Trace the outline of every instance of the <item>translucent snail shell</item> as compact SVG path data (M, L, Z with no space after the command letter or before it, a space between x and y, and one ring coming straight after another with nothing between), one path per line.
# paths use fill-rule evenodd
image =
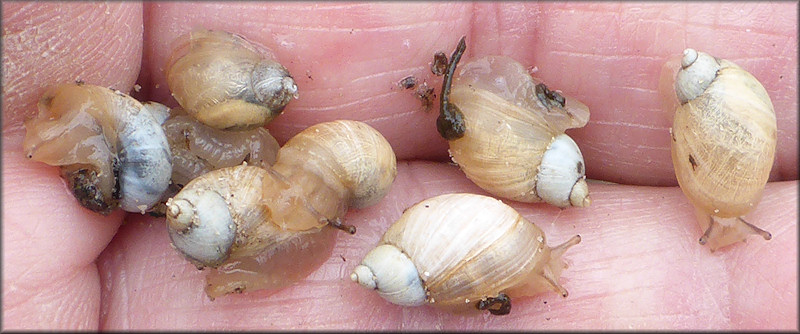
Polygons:
M550 90L542 83L532 78L521 64L506 56L485 56L455 68L465 47L463 40L453 56L445 78L441 102L442 116L436 121L439 132L449 142L451 158L474 183L493 195L521 202L545 202L562 208L570 206L585 207L591 203L585 178L585 167L582 155L577 145L564 131L569 128L582 127L588 122L589 112L587 107L575 99Z
M47 90L38 103L39 115L25 123L26 135L23 143L24 151L30 159L61 167L62 173L74 195L85 208L106 215L119 206L125 211L143 213L156 204L169 184L172 167L169 146L161 125L168 112L166 107L157 103L142 104L126 94L107 88L78 82L55 86Z
M179 38L177 44L165 68L165 75L172 94L181 106L195 118L201 122L212 127L231 130L250 129L262 126L281 113L290 100L297 97L297 86L286 68L274 60L274 56L266 49L250 42L240 36L223 31L195 30Z
M278 152L277 161L273 167L236 166L214 170L191 181L176 195L167 202L167 225L172 243L186 258L199 267L218 268L207 276L207 294L213 298L227 293L251 290L280 288L307 275L327 259L334 235L328 225L354 231L340 222L349 207L365 207L375 203L386 195L396 175L396 159L391 147L379 132L362 122L342 120L317 124L306 129L289 140Z
M384 234L378 246L369 252L351 274L351 279L366 288L374 290L382 297L392 303L404 306L416 306L428 304L456 313L472 310L488 310L493 314L500 315L509 313L511 297L531 296L549 290L555 291L566 297L568 293L558 282L561 272L566 267L561 257L568 248L580 242L580 237L576 235L565 243L555 247L547 246L543 231L520 215L512 208L498 200L487 196L463 193L441 195L424 200L405 210L402 215Z
M777 138L776 116L770 99L765 89L755 77L732 62L692 49L686 49L681 60L681 67L675 78L674 89L680 104L675 112L671 134L671 148L673 165L681 189L696 209L699 223L704 232L700 244L708 244L711 250L744 240L749 234L758 234L769 241L771 234L741 219L759 203L773 163Z

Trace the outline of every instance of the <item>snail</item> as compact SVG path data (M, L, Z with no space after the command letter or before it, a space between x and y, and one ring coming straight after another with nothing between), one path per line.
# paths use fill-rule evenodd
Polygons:
M742 217L754 209L760 200L774 160L777 137L776 118L772 103L765 89L755 77L734 63L691 49L686 49L681 60L681 67L674 79L674 91L680 105L675 110L671 135L671 150L673 165L680 188L694 206L699 224L704 232L698 243L706 244L713 250L744 240L749 235L756 234L767 240L771 239L771 234L745 221Z
M362 208L375 204L387 193L397 173L395 156L388 142L379 132L362 122L340 120L311 126L290 139L278 152L277 161L271 168L243 165L213 170L191 181L176 195L167 201L167 226L173 246L199 268L207 267L216 268L207 278L206 292L211 299L228 293L249 290L278 289L306 276L328 258L333 236L331 226L354 233L356 228L344 224L341 219L350 207Z
M184 35L178 39L177 46L170 57L165 68L166 79L173 96L186 111L201 122L214 128L234 130L245 130L262 126L281 113L290 100L298 97L297 86L286 68L274 60L272 53L266 49L248 41L242 37L228 32L207 30L196 30Z
M118 91L103 87L78 82L50 87L38 102L38 116L25 122L26 132L23 147L28 158L60 167L62 176L81 205L93 211L106 215L118 207L126 211L143 213L156 204L169 184L172 169L170 151L161 124L168 113L167 107L153 102L143 104L131 97Z
M164 203L172 197L186 184L195 178L212 170L244 164L261 167L271 166L276 162L279 145L275 138L271 136L268 130L262 127L241 131L227 131L214 128L201 123L187 114L181 107L171 109L169 117L162 125L172 153L173 166L170 186L163 196L159 204L150 211L151 215L164 216L166 208Z
M381 297L394 304L408 306L432 305L454 313L460 313L472 310L486 310L495 315L509 314L511 307L511 297L532 296L552 289L565 297L569 294L558 282L562 270L567 267L561 258L565 251L580 242L580 236L574 236L564 243L554 247L547 246L543 231L500 200L477 194L455 193L436 196L417 203L404 211L402 215L384 234L378 246L371 250L353 270L351 280L368 289L376 290Z
M590 200L582 155L577 145L564 131L569 128L582 127L588 122L589 109L579 101L550 89L544 84L532 78L521 64L506 56L487 56L462 65L456 74L456 67L467 45L462 38L448 65L443 84L437 128L442 137L448 140L450 157L475 184L495 196L522 202L544 202L563 208L571 206L584 207L590 205Z

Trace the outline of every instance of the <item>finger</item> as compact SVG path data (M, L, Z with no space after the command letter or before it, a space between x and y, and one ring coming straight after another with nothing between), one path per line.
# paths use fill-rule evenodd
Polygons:
M142 17L140 4L133 3L123 4L43 4L28 2L3 2L3 41L4 45L3 60L3 133L23 131L22 122L37 113L36 103L49 85L80 80L88 83L115 88L127 92L133 85L138 74L141 56Z
M578 98L593 110L588 126L567 131L577 140L586 161L588 177L629 184L677 185L669 152L669 122L661 110L657 89L662 64L689 45L738 62L761 79L773 100L778 117L778 152L771 180L797 179L797 155L796 30L792 13L797 4L736 4L739 20L721 14L732 12L718 4L562 4L448 3L418 4L323 4L319 5L246 3L234 5L168 3L154 5L148 10L151 41L146 48L146 59L151 59L152 99L174 105L163 75L163 67L171 49L172 40L193 28L222 29L238 33L273 50L297 80L301 95L268 127L281 143L311 124L341 118L364 120L385 134L400 159L447 160L447 142L438 135L434 125L438 110L437 101L427 110L412 90L404 90L396 83L411 74L440 92L441 78L432 75L428 67L436 50L451 53L461 35L467 35L467 49L464 61L492 53L512 56L526 66L538 69L535 74L553 87Z
M761 204L747 219L774 233L771 241L756 239L711 253L697 242L700 233L692 208L678 189L594 184L593 203L589 208L561 210L544 204L508 203L545 231L549 245L556 245L579 233L583 240L565 254L570 267L563 272L562 281L570 296L565 299L552 292L533 297L514 299L511 314L505 317L452 315L429 306L406 308L390 304L374 293L350 281L351 271L407 207L423 199L449 192L483 193L451 165L426 162L400 163L398 175L388 196L374 207L350 211L345 220L359 229L355 235L339 234L335 248L325 264L305 279L280 291L256 291L217 298L213 303L204 295L204 272L197 270L170 247L163 221L147 218L125 225L99 261L107 298L102 315L102 329L227 329L305 328L324 329L479 329L676 328L792 328L796 323L797 182L770 183Z
M133 3L117 4L57 4L7 3L3 2L3 69L3 199L3 329L35 329L39 328L84 329L97 328L100 299L99 279L94 260L111 239L124 215L118 211L106 218L82 208L60 178L58 168L28 160L22 152L23 120L37 113L35 105L46 85L82 79L87 82L128 90L136 77L140 57L141 33L141 5Z

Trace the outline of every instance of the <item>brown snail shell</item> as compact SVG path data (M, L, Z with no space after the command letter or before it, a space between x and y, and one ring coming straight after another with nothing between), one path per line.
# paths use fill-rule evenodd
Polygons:
M297 97L297 86L286 68L274 60L274 56L266 49L248 41L242 37L228 32L208 30L195 30L179 38L175 49L166 66L165 72L168 84L173 96L186 111L201 122L217 129L243 130L262 126L281 113L290 100Z

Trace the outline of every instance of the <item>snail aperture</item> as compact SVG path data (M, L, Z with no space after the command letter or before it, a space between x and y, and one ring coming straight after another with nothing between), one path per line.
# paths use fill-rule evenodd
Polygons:
M279 288L306 276L326 259L335 236L328 225L354 233L354 227L343 224L342 219L349 207L364 207L376 203L387 193L397 173L395 156L388 142L373 128L362 122L340 120L311 126L290 139L278 152L277 162L272 166L259 167L244 165L213 170L191 181L176 195L167 202L167 225L174 247L196 266L217 268L207 276L207 294L212 298L233 292ZM291 261L285 265L277 265L282 262Z
M38 103L39 114L25 123L26 133L23 146L28 158L61 167L62 175L67 181L74 195L85 208L107 215L118 206L126 211L143 213L156 204L169 184L172 167L170 149L160 123L168 112L165 106L152 102L144 104L121 92L98 86L78 82L55 86L47 90Z
M205 30L195 30L178 38L177 45L167 64L165 72L168 84L173 96L186 111L201 122L217 129L244 130L262 126L280 114L291 99L298 97L297 86L286 68L274 60L274 56L267 49L250 42L241 36L223 31Z
M557 247L547 246L543 231L503 202L487 196L461 193L441 195L421 201L405 210L400 218L385 232L378 246L369 252L351 274L351 280L368 289L372 289L389 302L404 306L416 306L428 304L454 312L474 310L486 310L495 315L507 314L511 308L511 297L531 296L546 291L555 291L565 297L569 294L558 282L561 272L566 266L561 257L567 249L581 241L577 235Z
M681 67L675 77L674 90L680 104L675 111L671 136L672 160L680 188L694 206L699 224L704 231L699 243L708 245L712 251L718 248L744 240L748 235L757 234L767 240L771 239L771 234L745 221L742 217L753 209L760 200L774 160L777 137L777 125L773 106L765 89L755 77L734 63L691 49L686 49L681 60Z
M493 195L522 202L546 202L559 207L588 206L590 202L583 158L577 144L563 132L567 129L584 126L588 122L589 112L587 107L573 98L551 90L544 84L532 78L521 64L506 56L487 56L462 65L456 70L456 66L466 47L463 37L450 61L444 80L437 128L442 136L449 141L451 158L474 183Z

